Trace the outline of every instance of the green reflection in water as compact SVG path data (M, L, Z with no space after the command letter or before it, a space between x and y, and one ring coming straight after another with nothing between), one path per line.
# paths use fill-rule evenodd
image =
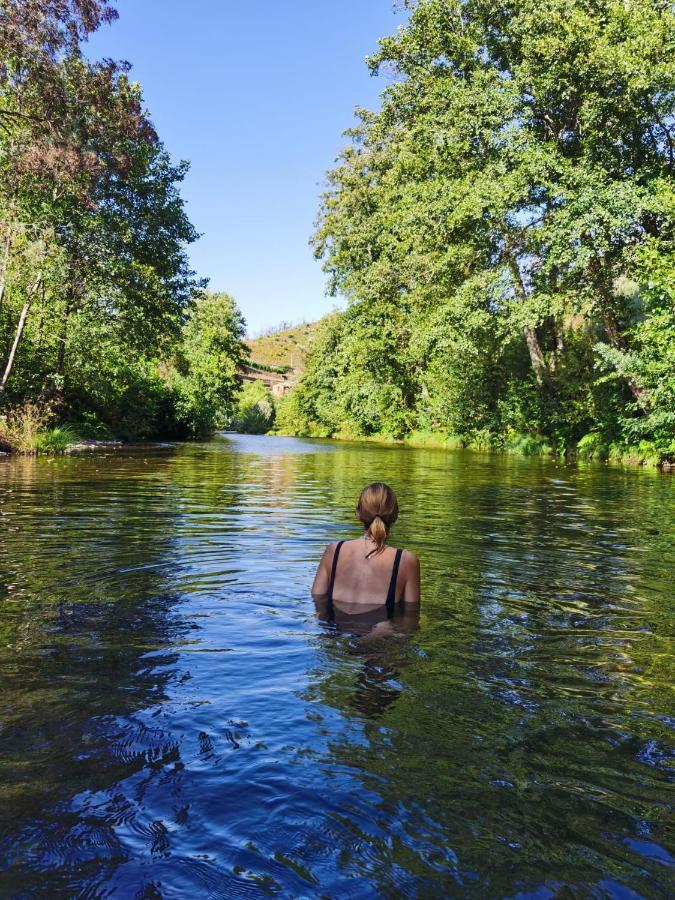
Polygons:
M225 437L209 444L128 450L101 457L0 461L0 703L0 894L39 893L182 896L205 890L215 896L316 893L362 896L564 896L668 896L673 861L667 835L672 764L672 480L659 474L448 452L249 437ZM326 541L357 534L352 509L361 486L374 478L389 480L398 492L402 513L392 542L419 552L424 580L420 624L386 641L371 643L322 623L307 593L316 561Z

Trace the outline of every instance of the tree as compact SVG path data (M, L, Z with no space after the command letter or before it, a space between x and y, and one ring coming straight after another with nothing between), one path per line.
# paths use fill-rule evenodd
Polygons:
M127 437L144 437L176 428L174 402L162 373L169 367L184 336L190 342L193 300L206 284L191 271L185 247L198 237L186 215L179 188L188 164L171 162L143 108L140 87L128 79L129 66L108 60L92 64L82 56L81 43L99 25L116 17L111 5L97 0L29 0L0 2L0 42L4 63L0 70L0 355L0 399L5 405L31 398L50 403L61 417L92 418Z
M370 63L374 72L386 66L396 77L383 93L380 112L361 111L350 142L330 175L314 240L317 255L324 259L332 290L344 293L354 305L374 311L412 338L404 365L423 395L429 388L427 372L453 364L444 353L461 353L467 380L506 365L520 368L519 356L526 353L537 400L533 428L547 429L558 446L571 448L593 421L579 411L593 407L593 367L584 382L574 377L576 395L570 397L569 356L593 362L593 345L602 342L616 353L629 352L637 311L619 285L633 274L636 248L668 231L672 219L661 201L660 184L672 181L675 143L675 16L671 4L655 0L544 0L510 0L422 0L410 3L409 23L384 41ZM623 369L622 380L637 409L647 409L649 390L638 372ZM470 428L486 416L476 408L467 408L464 428ZM490 401L495 408L514 405L499 389ZM384 380L396 384L393 356ZM561 409L577 409L569 428ZM522 394L532 408L530 387ZM505 427L495 415L492 428Z
M239 370L246 361L247 353L244 343L245 323L233 299L225 293L206 293L196 303L189 313L168 381L174 391L177 422L192 436L209 435L216 427L223 427L233 414L236 394L240 386Z
M256 380L251 382L246 382L238 396L234 415L229 425L232 430L243 433L254 434L265 434L271 430L275 421L275 407L273 398L269 388L262 381Z
M72 286L80 281L83 254L70 255L80 224L103 207L114 183L125 182L141 149L157 147L157 135L142 110L140 89L127 79L128 65L108 61L92 64L83 59L79 43L103 21L110 21L115 15L110 5L96 0L75 0L71 4L50 0L6 0L0 6L0 45L4 65L0 68L0 185L2 201L0 288L6 343L11 346L3 370L0 393L6 389L29 318L42 288L42 306L49 301L50 278L45 268L50 261L72 270L72 284L63 291L55 290L55 303L65 308L55 314L67 321L75 303ZM63 368L64 337L59 340L57 369Z

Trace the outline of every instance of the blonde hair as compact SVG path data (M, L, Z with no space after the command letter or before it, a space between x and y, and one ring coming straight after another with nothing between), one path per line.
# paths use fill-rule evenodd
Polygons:
M365 487L361 493L356 510L357 515L363 524L367 535L377 546L367 555L369 556L380 553L385 545L391 526L395 523L398 517L398 502L395 493L387 484L380 482L374 482Z

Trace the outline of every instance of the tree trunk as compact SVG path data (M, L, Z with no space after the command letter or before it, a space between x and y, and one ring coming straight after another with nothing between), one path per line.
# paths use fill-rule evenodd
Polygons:
M14 229L13 218L16 212L16 191L9 204L7 218L4 231L2 246L2 258L0 261L0 313L1 315L6 286L7 274L14 235Z
M7 381L11 373L16 352L21 339L30 307L31 301L29 297L25 302L21 311L13 343L9 355L2 379L0 382L0 394L4 392Z
M15 334L14 339L0 384L0 395L4 392L8 380L11 373L17 350L23 334L26 322L34 294L42 280L42 276L40 275L29 291L21 311Z
M528 350L536 381L539 386L542 386L544 382L544 374L548 371L535 328L525 325L522 330Z
M563 355L565 350L565 346L562 328L554 317L552 327L555 338L555 346L549 355L548 368L550 374L553 375L557 369L559 357Z
M10 220L6 224L2 249L2 257L0 260L0 314L1 316L6 285L7 273L12 241L12 226Z
M524 325L522 331L525 339L536 381L539 386L543 385L545 376L548 370L535 327ZM514 282L514 289L517 297L522 302L527 301L527 292L516 259L509 249L504 256L506 260Z

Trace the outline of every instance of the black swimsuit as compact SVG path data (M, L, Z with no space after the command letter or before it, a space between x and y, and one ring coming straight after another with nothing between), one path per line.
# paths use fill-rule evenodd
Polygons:
M393 618L395 609L396 599L396 589L398 573L403 550L397 548L392 570L390 582L385 604L388 618ZM341 547L344 541L339 541L336 546L333 559L331 573L327 595L328 609L328 615L330 620L334 620L334 612L333 595L338 559Z

